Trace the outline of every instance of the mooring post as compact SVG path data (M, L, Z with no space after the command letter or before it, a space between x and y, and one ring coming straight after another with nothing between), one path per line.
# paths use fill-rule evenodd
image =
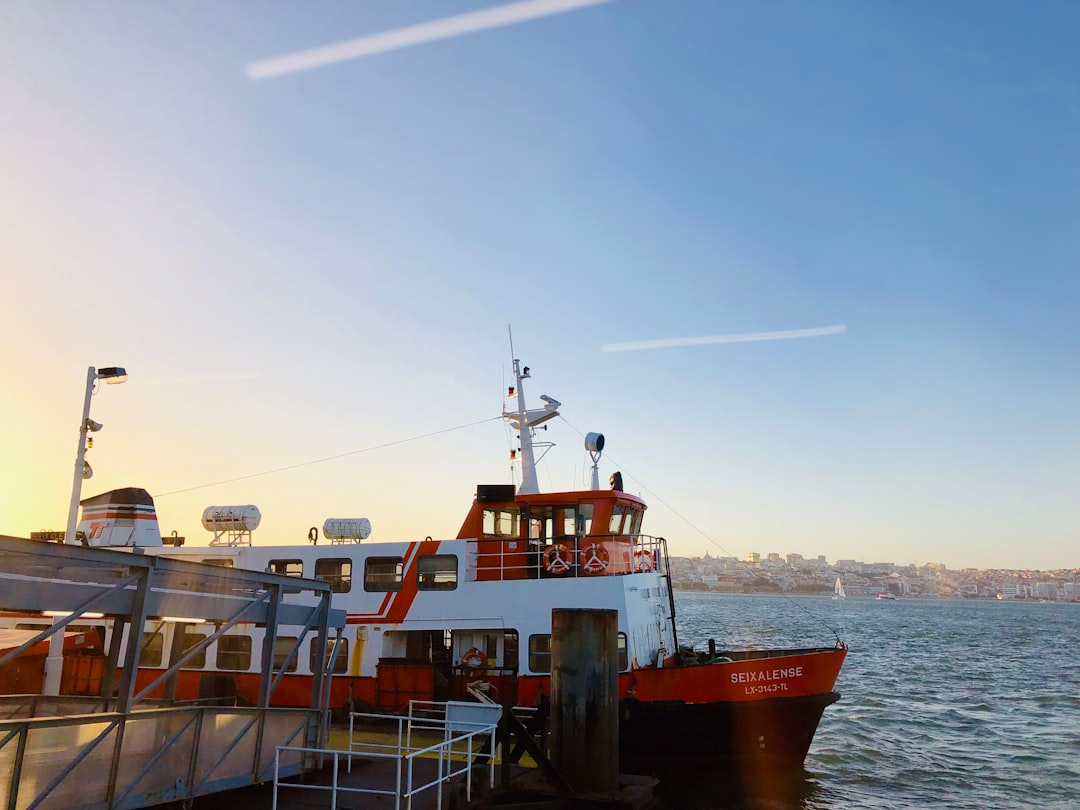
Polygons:
M617 648L618 612L606 609L553 609L552 615L551 658L552 662L551 691L550 746L552 763L577 793L616 791L619 785L618 732L618 654Z

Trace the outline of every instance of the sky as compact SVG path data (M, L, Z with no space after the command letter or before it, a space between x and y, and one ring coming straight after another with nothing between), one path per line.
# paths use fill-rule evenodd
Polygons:
M369 517L373 541L455 537L478 484L514 481L502 410L515 356L533 369L525 393L560 399L563 413L538 438L555 443L538 465L542 490L584 488L590 472L584 433L604 433L601 482L617 469L649 506L644 528L682 556L776 553L963 567L1048 569L1080 566L1080 9L1076 3L651 0L502 2L489 0L46 3L14 0L0 4L0 363L0 533L18 536L66 525L87 367L125 366L130 380L94 393L90 416L104 425L87 455L94 471L80 495L137 485L154 495L162 532L208 543L199 518L207 505L255 504L263 515L255 543L301 542L327 518Z

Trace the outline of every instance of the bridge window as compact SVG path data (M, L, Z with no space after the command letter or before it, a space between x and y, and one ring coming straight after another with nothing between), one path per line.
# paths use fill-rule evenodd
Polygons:
M457 566L457 556L450 554L419 556L417 571L419 590L452 590L456 589L458 577Z
M139 661L139 667L158 667L162 665L164 639L162 632L144 632L142 642Z
M533 672L546 673L551 672L551 651L549 634L538 634L529 636L529 670Z
M625 511L625 506L622 504L616 504L613 509L609 526L609 533L614 534L619 534L621 531L621 527Z
M483 534L502 537L517 537L519 533L518 522L518 509L505 509L495 508L493 509L485 509L483 513Z
M252 653L252 640L250 636L242 635L227 635L219 638L217 646L217 667L222 670L246 670L250 668Z
M208 635L196 632L186 631L184 637L182 654L203 641ZM206 648L203 648L200 652L183 664L182 669L201 669L205 667L205 660Z
M643 514L642 510L639 509L629 508L626 529L626 534L636 535L640 533Z
M348 671L348 639L342 638L339 643L336 639L328 639L326 647L326 663L329 664L337 643L341 645L334 662L333 674L342 674ZM309 658L309 666L312 673L315 669L318 637L312 639Z
M372 557L367 559L365 564L364 587L365 591L381 592L400 591L402 587L403 573L403 559L399 557Z
M273 659L273 672L280 672L296 645L297 637L288 637L278 636L275 640ZM293 655L286 670L288 672L294 672L297 668L298 655Z
M352 561L348 558L327 558L315 560L315 578L326 581L330 586L333 593L348 593L351 589L351 569Z
M593 516L593 504L589 503L587 504L579 504L577 518L577 532L578 536L584 536L591 533Z

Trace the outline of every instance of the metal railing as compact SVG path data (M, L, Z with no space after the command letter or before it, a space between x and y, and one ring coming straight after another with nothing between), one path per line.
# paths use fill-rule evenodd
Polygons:
M363 713L350 713L348 750L318 749L278 746L278 753L291 752L304 757L332 757L330 784L284 782L275 770L273 806L276 810L279 787L330 792L330 810L336 810L338 793L377 795L393 797L395 810L412 807L412 798L425 791L436 789L436 806L442 808L443 787L456 777L464 777L466 798L471 801L473 788L473 770L479 760L486 764L489 786L494 785L496 731L503 709L499 705L454 701L441 702L411 701L406 714L393 716ZM391 765L390 773L383 772L381 778L368 777L364 786L341 784L340 761L344 758L347 764L347 773L351 774L353 759L381 761ZM396 741L380 742L376 739L355 739L358 720L396 730ZM433 762L436 766L434 776L430 776L431 767L422 767ZM372 730L370 725L361 734Z
M528 543L528 551L509 550L506 543L501 543L498 551L480 553L474 549L478 541L470 541L474 548L470 555L470 568L477 576L481 572L501 574L502 579L557 578L569 578L622 575L657 571L662 574L667 574L666 544L663 538L649 535L590 535L527 540L519 538L499 538L519 543Z
M270 758L277 745L307 740L307 732L319 722L317 709L189 708L148 709L132 713L105 712L61 717L27 718L0 722L0 808L33 810L65 807L138 808L170 801L185 800L212 792L266 781L282 768L278 757ZM286 761L285 769L298 773L304 764L298 756Z

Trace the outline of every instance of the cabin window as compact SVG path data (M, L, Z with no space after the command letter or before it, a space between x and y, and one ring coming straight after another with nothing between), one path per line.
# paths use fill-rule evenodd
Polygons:
M458 576L457 567L457 556L449 554L440 555L422 555L418 557L418 565L417 569L418 585L419 590L456 590Z
M268 567L271 573L298 578L303 578L303 562L299 559L275 559L270 561ZM300 593L300 588L285 588L285 593Z
M548 674L551 670L551 663L550 634L539 634L529 636L529 671Z
M275 640L273 659L273 672L280 672L285 664L296 645L297 637L286 637L278 636ZM294 672L297 668L298 656L294 655L286 669L287 672Z
M217 668L223 670L246 670L250 668L252 655L252 640L250 636L242 635L227 635L219 638L217 646Z
M336 644L341 643L334 663L333 674L342 674L348 671L348 639L342 638L339 643L336 639L328 639L326 647L326 662L328 665L332 655ZM311 641L309 660L309 666L312 673L315 669L318 637Z
M553 508L549 506L531 506L528 511L529 539L546 540L554 536L554 523Z
M162 632L144 632L143 635L139 661L139 667L158 667L162 664L164 640Z
M348 593L351 589L351 558L327 558L315 560L315 578L327 581L333 593Z
M364 587L365 591L384 592L401 590L403 575L403 559L399 557L371 557L366 560L365 564Z
M208 635L196 632L186 631L184 637L182 654L203 641ZM203 648L201 651L182 665L181 669L201 669L205 667L205 660L206 648Z
M593 510L593 504L579 504L577 512L577 535L582 536L590 534L592 530Z
M495 509L485 509L483 513L483 534L502 537L517 537L519 533L518 520L518 510L512 509L493 508Z
M642 510L630 508L628 512L626 531L627 534L636 535L640 534L641 526L643 515Z
M203 564L220 567L225 567L230 568L234 567L234 563L232 559L216 557L214 558L200 560Z
M609 534L619 534L621 531L621 527L625 511L625 506L622 504L616 504L613 508L609 528Z
M618 671L625 671L628 667L627 637L625 633L619 632L617 635L617 645Z

